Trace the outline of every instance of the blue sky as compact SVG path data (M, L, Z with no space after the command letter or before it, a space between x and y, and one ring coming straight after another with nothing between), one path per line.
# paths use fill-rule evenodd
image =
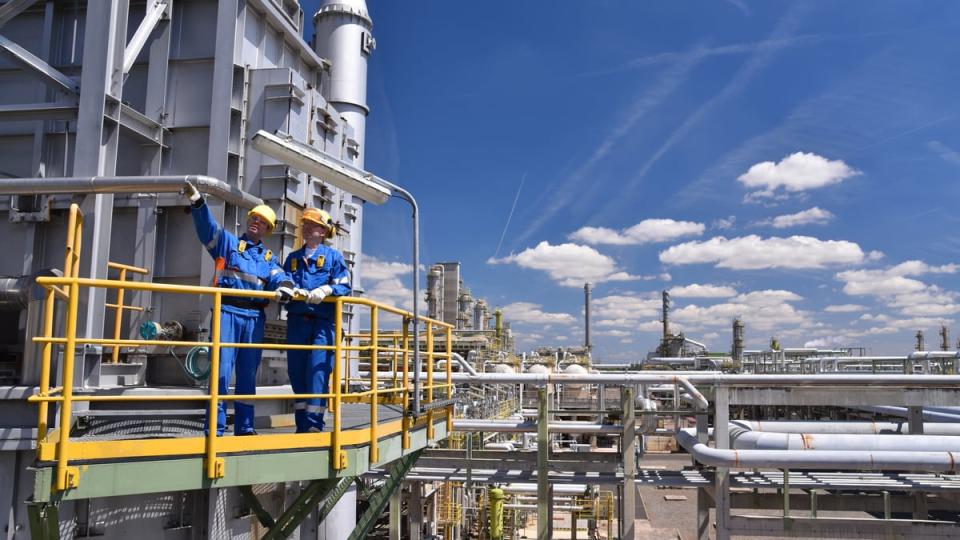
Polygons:
M595 359L620 361L638 357L657 344L657 290L673 289L676 325L719 350L729 350L731 318L743 315L749 347L764 347L775 334L785 345L862 346L877 354L909 351L918 329L935 348L940 322L948 324L954 345L960 333L960 237L956 210L960 195L960 100L957 96L960 8L957 2L779 2L744 0L705 2L465 2L368 0L378 45L370 65L367 168L412 190L422 206L423 263L458 259L473 294L507 310L524 349L537 345L574 345L582 342L582 282L595 282ZM374 261L364 283L372 296L399 301L410 285L408 211L400 202L366 209L365 251Z

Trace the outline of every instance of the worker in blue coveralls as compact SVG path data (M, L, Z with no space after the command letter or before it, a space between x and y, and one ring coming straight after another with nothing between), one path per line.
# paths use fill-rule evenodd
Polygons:
M276 291L276 299L281 302L287 302L294 293L292 280L282 269L271 251L264 246L262 239L272 233L276 223L276 215L268 205L258 205L248 212L245 233L239 238L224 229L216 220L196 187L187 182L183 192L191 200L191 212L198 237L215 261L214 287L255 291ZM270 301L266 299L223 296L221 312L221 341L229 343L262 343L265 323L264 309ZM250 348L237 349L226 347L220 351L218 388L221 395L227 395L235 364L237 373L235 391L239 395L252 395L256 393L256 377L263 350ZM235 400L234 434L239 436L255 435L253 402ZM217 435L222 436L226 427L225 405L222 401L218 404Z
M334 345L335 303L322 303L327 296L345 296L351 294L351 277L341 252L323 243L336 235L336 226L327 212L314 208L307 208L302 215L300 224L305 245L289 254L282 268L293 278L297 288L297 300L287 303L287 342L291 344L312 345ZM289 350L288 355L288 374L295 394L328 394L328 385L335 355L333 350ZM311 398L295 400L295 420L297 433L323 431L326 399Z

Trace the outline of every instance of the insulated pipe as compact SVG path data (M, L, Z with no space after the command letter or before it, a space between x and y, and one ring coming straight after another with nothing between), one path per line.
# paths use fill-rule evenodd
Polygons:
M884 451L880 452L858 451L800 450L752 450L716 449L699 442L693 430L681 430L676 435L677 442L691 453L695 460L705 465L728 468L771 468L795 470L802 469L873 470L901 470L956 473L960 453L950 452Z
M821 421L816 422L760 421L732 420L730 424L731 428L739 428L757 432L791 433L834 434L908 434L908 422L868 422L846 421L831 422ZM960 424L928 422L923 425L923 435L960 435Z
M937 410L933 410L929 408L923 408L922 414L924 420L933 422L954 423L960 422L960 411L954 412L945 409ZM908 418L908 408L895 406L858 406L856 409L869 412L896 416Z
M714 372L691 372L652 371L637 373L586 374L540 373L484 373L474 376L463 374L453 374L453 383L497 384L525 384L539 386L550 384L578 383L583 384L610 384L617 385L651 383L671 384L681 379L697 384L716 384L754 386L783 385L840 386L894 386L915 387L960 385L960 375L930 375L834 374L777 374L773 375L753 374L725 374Z
M19 195L89 193L176 193L182 190L186 182L193 183L200 191L217 197L233 205L248 209L263 203L261 199L213 177L202 175L180 175L178 176L125 176L103 177L98 176L78 177L24 178L8 178L0 179L0 195Z
M699 363L704 363L709 365L714 370L719 371L720 367L716 359L708 357L651 357L640 363L644 365L696 365Z
M739 450L836 451L848 451L905 452L916 451L939 452L952 452L960 454L960 437L952 436L917 435L847 434L829 433L825 434L756 432L736 429L731 431L732 447Z
M510 433L536 433L538 429L537 423L532 421L522 422L508 421L455 419L453 423L453 431L458 432L487 432ZM601 424L590 422L553 422L548 424L548 431L554 433L580 433L622 435L622 426Z
M562 494L572 494L583 495L587 490L587 484L556 484L552 486L553 495ZM515 483L504 485L502 488L505 493L537 493L537 484Z
M20 311L28 307L30 300L30 293L34 277L32 276L22 276L20 277L0 277L0 311Z
M478 373L472 365L468 362L458 353L452 351L451 356L460 364L463 370L474 376L478 375Z

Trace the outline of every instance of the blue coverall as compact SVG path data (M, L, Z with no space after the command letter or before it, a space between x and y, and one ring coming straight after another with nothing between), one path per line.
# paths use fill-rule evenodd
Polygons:
M351 279L349 271L341 253L335 249L322 244L312 253L307 253L309 248L304 246L290 254L282 267L292 278L298 288L309 290L328 285L331 289L329 296L345 296L351 293ZM303 301L291 301L286 306L288 314L287 342L291 344L316 345L334 345L335 303L309 304ZM320 394L328 392L328 383L335 356L333 350L289 350L288 355L288 374L295 394ZM323 417L326 407L326 399L295 400L295 420L298 433L314 430L322 431L324 426Z
M240 238L224 230L216 221L206 203L202 201L192 207L191 212L198 237L216 263L215 287L256 291L274 290L285 283L289 285L290 279L279 265L277 259L262 243L252 243L244 235ZM270 301L263 299L254 299L223 296L221 314L221 342L236 343L262 343L264 329L264 309ZM243 395L256 394L256 375L260 364L262 349L222 348L220 353L218 386L220 395L227 395L235 364L237 369L235 393ZM234 431L237 436L254 433L254 407L253 402L234 401L235 418ZM221 437L226 427L226 415L223 401L218 406L217 435Z

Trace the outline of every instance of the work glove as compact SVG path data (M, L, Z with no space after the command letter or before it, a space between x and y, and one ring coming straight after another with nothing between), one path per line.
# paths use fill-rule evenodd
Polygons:
M197 207L201 204L203 199L202 195L196 187L190 182L185 182L182 192L184 196L188 197L191 202L192 206Z
M301 288L294 288L294 300L305 301L309 294L309 290Z
M329 285L326 285L313 289L308 292L307 299L307 303L312 304L318 304L322 302L324 298L332 293L332 287Z
M295 296L295 291L292 287L282 286L276 289L275 294L276 300L280 303L284 304L288 302Z

